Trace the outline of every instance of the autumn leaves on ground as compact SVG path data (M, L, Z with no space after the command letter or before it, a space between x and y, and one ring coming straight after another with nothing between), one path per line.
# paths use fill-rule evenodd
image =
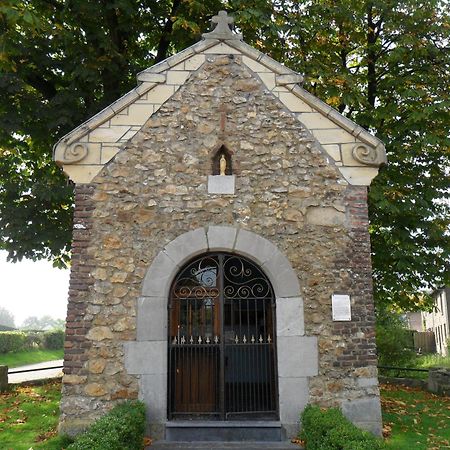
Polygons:
M384 384L381 391L384 428L384 432L389 448L393 450L435 450L450 449L450 397L437 396L419 389Z
M396 450L437 450L450 449L450 398L437 396L418 389L389 385L382 385L382 401L385 437L389 449ZM56 430L59 412L60 388L60 382L53 381L41 386L19 387L8 393L0 394L0 448L7 450L24 450L44 448L48 450L59 450L65 447L63 439L56 437Z

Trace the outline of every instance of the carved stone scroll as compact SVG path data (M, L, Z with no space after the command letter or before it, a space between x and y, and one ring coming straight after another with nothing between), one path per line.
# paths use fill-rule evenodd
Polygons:
M87 156L88 152L88 148L87 144L81 143L75 143L65 149L63 157L58 161L65 164L73 164L78 162L82 160Z
M384 161L385 163L384 155L382 155L380 151L375 148L370 147L364 144L359 143L353 147L352 151L352 155L354 159L362 164L375 167L379 167Z

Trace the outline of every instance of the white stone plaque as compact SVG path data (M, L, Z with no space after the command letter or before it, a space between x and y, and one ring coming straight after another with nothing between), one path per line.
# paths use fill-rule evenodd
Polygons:
M332 294L332 315L333 321L351 321L351 311L350 296L342 294Z
M235 175L209 175L208 178L208 193L213 194L235 194Z

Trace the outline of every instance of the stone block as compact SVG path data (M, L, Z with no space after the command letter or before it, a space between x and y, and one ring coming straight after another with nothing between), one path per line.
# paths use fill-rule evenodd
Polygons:
M341 147L342 156L342 160L345 166L363 166L361 167L368 166L356 160L353 156L353 150L355 147L355 143L351 143L353 144L342 144Z
M167 374L157 374L155 375L141 375L139 382L139 399L145 403L146 407L148 421L151 423L166 421L167 409Z
M149 103L135 103L130 105L128 109L128 114L126 115L123 114L117 115L111 119L111 125L119 125L142 126L150 117L153 113L153 105Z
M357 379L357 382L358 386L363 387L373 387L378 385L378 379L375 377L361 377Z
M280 101L292 112L313 112L312 108L302 100L295 95L291 93L286 93L280 92L279 97Z
M204 228L198 228L198 229L182 234L165 246L164 252L179 266L183 265L187 261L194 256L208 251L208 243L206 237L206 233Z
M189 77L190 73L189 71L181 71L171 70L167 72L167 79L166 83L169 84L180 85L184 83L187 79Z
M240 229L236 240L235 249L238 252L255 260L261 266L269 260L274 255L279 251L276 246L266 239L252 232L246 230Z
M324 145L322 146L325 151L336 161L341 161L341 159L340 146L337 144L327 144L329 145Z
M313 129L312 132L315 138L322 144L339 144L355 142L357 140L351 134L346 131L342 129L336 128L334 125L333 129Z
M341 407L344 416L359 427L368 431L380 437L382 433L382 422L380 401L379 397L367 397L362 399L350 400L346 400L342 402Z
M307 378L294 377L290 378L279 378L279 396L280 422L290 424L296 423L298 428L299 416L306 406L309 399L309 387Z
M162 341L155 341L125 342L124 347L125 367L129 375L144 375L167 374L167 340Z
M303 299L300 297L293 297L289 298L276 298L276 306L277 336L299 336L304 335L304 322Z
M82 145L86 145L87 153L85 157L78 161L75 162L78 164L89 164L87 165L96 164L100 164L101 162L101 144L99 143L87 143ZM78 144L72 144L69 148L73 148Z
M166 80L166 75L163 73L156 73L148 71L142 71L144 72L140 72L137 76L137 80L141 82L164 83Z
M311 130L314 129L339 129L339 127L333 122L320 113L315 112L313 113L301 113L297 115L299 119L305 126L307 128Z
M266 87L267 89L271 90L276 87L275 78L275 74L272 72L261 72L263 73L258 73L258 75L261 80Z
M209 175L208 178L208 194L235 194L235 175Z
M102 164L106 164L108 162L117 154L119 150L119 146L110 146L102 145L101 154L101 162Z
M167 305L168 299L165 297L139 297L137 303L137 341L161 341L167 338L167 324L168 320L167 313Z
M312 225L331 226L343 226L345 222L345 213L337 210L332 207L318 207L312 206L307 208L306 217L307 222Z
M184 69L188 71L192 71L196 70L203 64L205 60L205 56L203 54L199 54L191 57L184 61Z
M175 263L165 252L161 251L153 261L144 279L142 291L142 295L148 297L168 297L170 284L178 269L177 265Z
M89 142L105 142L114 143L118 141L129 131L130 127L125 125L118 125L116 126L111 126L107 128L97 128L90 133L89 134Z
M8 388L8 366L4 365L0 365L0 392L5 392Z
M207 233L208 246L211 251L232 251L234 247L236 237L237 229L233 227L225 226L209 226Z
M374 167L339 167L340 171L346 180L352 185L369 186L372 180L378 173L378 169Z
M149 103L161 104L168 100L172 96L174 92L174 87L170 85L157 85L151 90L147 93L147 99Z
M300 74L296 73L293 73L289 74L285 74L277 75L276 78L276 84L282 86L290 84L298 84L303 82L303 76Z
M119 142L126 142L130 140L134 137L137 132L137 130L130 130L123 136L122 137Z
M90 183L96 175L100 172L104 165L77 165L75 164L71 165L67 164L63 166L63 171L74 183L79 184Z
M266 72L271 72L271 70L265 66L257 62L253 59L248 57L249 56L243 56L243 63L251 70L257 73Z
M208 54L240 54L241 52L236 49L229 46L223 43L220 43L216 45L205 50L203 53Z
M313 336L277 336L278 373L280 378L291 378L313 376L318 375L318 348L317 337Z
M87 339L94 341L99 341L108 340L113 338L113 334L110 328L106 326L99 326L90 329L86 336Z
M295 297L299 296L300 289L299 285L298 278L289 261L281 252L278 251L268 259L266 263L263 264L262 268L269 277L272 283L276 297Z

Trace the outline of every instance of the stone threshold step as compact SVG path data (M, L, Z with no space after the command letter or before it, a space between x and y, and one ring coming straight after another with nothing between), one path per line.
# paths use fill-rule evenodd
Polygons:
M217 428L221 427L226 428L281 428L281 422L277 421L249 421L212 421L214 420L206 421L180 421L170 421L165 423L166 428Z
M302 450L303 448L288 441L278 442L260 442L256 441L234 442L179 442L157 441L145 449L148 450L239 450Z
M245 441L254 442L278 442L283 441L281 425L280 421L171 421L166 423L166 440L172 442L241 442Z

